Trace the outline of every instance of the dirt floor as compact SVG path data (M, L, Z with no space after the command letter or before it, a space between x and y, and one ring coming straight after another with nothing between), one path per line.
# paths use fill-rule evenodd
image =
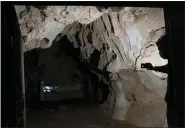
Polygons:
M28 114L27 121L27 128L129 128L134 127L129 125L128 125L124 122L117 121L109 118L102 114L100 110L98 105L94 105L76 104L70 104L68 105L60 105L58 109L59 110L54 111L47 109L49 110L44 110Z

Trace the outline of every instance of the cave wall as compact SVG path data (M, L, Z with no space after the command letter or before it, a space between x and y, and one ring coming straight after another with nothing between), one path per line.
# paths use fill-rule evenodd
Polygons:
M110 94L107 101L103 105L105 112L110 116L115 119L122 120L128 120L133 123L139 126L152 126L156 125L161 126L164 124L166 116L166 105L164 101L166 90L167 83L166 79L162 80L161 78L167 78L167 74L153 71L148 71L144 69L141 69L141 63L152 63L153 66L161 66L167 64L167 60L160 57L158 49L156 43L159 39L159 38L165 34L165 29L163 11L162 9L150 8L142 8L138 9L130 8L125 8L120 12L111 12L107 14L103 14L102 16L91 23L87 25L82 25L76 22L72 26L74 27L67 28L67 36L70 41L73 42L75 47L81 47L81 56L88 61L94 51L94 49L99 50L100 54L98 62L97 69L101 71L107 71L110 73L106 81L109 80ZM130 111L134 110L135 106L138 106L138 111L140 111L139 109L147 109L152 111L144 112L139 115L134 115L136 116L135 120L130 119L127 115ZM149 122L145 123L148 119L143 116L149 116L154 117L150 123ZM129 73L124 70L130 70L132 79L131 83L129 79ZM139 116L144 119L137 122ZM155 113L159 113L160 110L161 115L155 115ZM133 77L135 73L137 77ZM130 100L130 96L134 100ZM150 108L152 105L156 107ZM160 105L160 109L156 108ZM119 77L114 77L118 74ZM134 81L138 81L139 78L139 82L132 82ZM120 77L127 77L124 79ZM120 72L126 72L123 74Z
M91 22L100 16L102 13L97 10L96 7L90 6L47 6L47 7L43 9L37 8L33 6L25 6L15 5L15 7L19 21L20 26L22 35L24 37L25 43L25 49L23 50L27 51L37 47L46 48L50 47L57 34L61 32L65 27L65 26L74 22L74 21L78 21L83 24L87 24ZM41 41L45 38L46 38L50 41L48 42L43 42Z
M109 51L110 55L112 51L119 57L107 65L107 70L111 72L117 72L121 69L134 69L141 70L141 63L151 62L154 66L158 66L165 65L168 61L160 57L157 46L155 44L160 37L165 34L165 28L164 21L163 10L158 8L125 8L119 12L115 12L105 13L99 18L87 25L83 25L76 23L74 23L73 27L67 28L63 30L67 33L68 38L78 46L83 47L83 49L87 49L88 55L86 56L88 59L91 53L92 55L93 49L101 50L103 43L108 44L110 48ZM156 75L161 76L161 74L155 72ZM116 69L111 67L114 67L116 64ZM107 60L110 61L111 58Z
M43 10L30 6L28 10L23 6L21 6L22 10L21 12L20 6L15 6L20 13L17 13L19 21L21 28L22 35L25 41L25 51L38 47L45 48L50 47L53 41L60 32L61 36L66 34L74 36L75 33L81 31L81 36L87 34L89 39L93 42L93 46L99 49L100 47L100 43L108 43L111 48L119 55L123 58L118 60L123 64L121 68L126 69L135 67L139 69L141 62L152 62L156 66L164 65L167 62L158 56L156 47L151 49L152 45L150 44L155 44L160 37L165 34L165 30L163 9L157 8L143 8L125 7L116 11L113 8L112 10L108 8L107 11L99 12L96 7L88 6L48 6ZM79 23L83 27L79 27L75 31L74 26L74 21ZM151 55L147 55L148 51L153 51ZM44 38L48 38L48 42L43 40ZM73 32L69 32L71 27ZM117 40L112 42L110 39ZM42 19L44 14L46 16ZM79 38L85 38L84 36ZM61 25L62 27L56 26ZM96 27L99 26L99 28ZM102 40L99 39L102 38Z
M117 10L110 8L99 11L94 7L86 6L80 7L82 6L62 6L56 7L52 6L47 6L43 11L33 7L28 11L23 11L22 13L18 13L22 34L25 41L24 46L24 50L27 51L37 47L45 48L50 47L52 43L56 43L65 35L72 43L74 48L80 49L80 60L86 62L89 66L90 71L96 75L99 79L108 85L110 89L110 93L106 101L101 106L107 115L108 115L115 119L122 120L128 120L129 122L138 126L143 126L150 127L157 126L161 127L164 125L166 117L166 105L164 99L166 91L167 81L166 83L167 74L159 72L146 70L141 68L141 63L150 63L154 66L161 66L166 65L168 61L160 57L158 48L156 43L160 38L161 36L165 35L165 29L163 9L159 8L153 8L125 7ZM92 63L91 59L94 54L97 57L92 61L96 62L96 66L92 67ZM40 12L44 13L45 17L43 20ZM77 11L75 9L83 11ZM150 120L147 118L151 117Z

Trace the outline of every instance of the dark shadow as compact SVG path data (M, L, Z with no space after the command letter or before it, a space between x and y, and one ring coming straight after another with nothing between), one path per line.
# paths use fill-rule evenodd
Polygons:
M98 75L92 74L91 75L91 79L93 86L94 96L94 100L98 101L96 100L98 100L98 88L99 82L97 76Z
M99 83L99 88L102 90L103 94L102 100L100 101L100 105L101 104L107 101L108 96L110 92L109 87L109 85L105 84L102 80L100 84Z
M43 10L48 6L44 6L32 5L34 7L41 10Z
M120 7L116 6L96 6L97 9L99 9L97 10L101 12L103 9L107 9L110 8L113 12L117 12L121 11L124 7L125 6Z
M166 96L167 108L167 112L168 126L171 127L184 127L184 28L184 5L183 3L179 3L175 5L173 4L169 6L171 7L164 8L166 31L170 41L169 40L170 47L169 49L170 53L168 59L169 70L168 75L168 86ZM175 9L171 9L174 8L175 6Z
M73 44L69 41L66 35L64 35L57 43L56 41L57 44L55 45L59 46L58 52L57 50L54 56L59 57L60 57L61 53L65 53L66 56L71 56L74 60L78 61L79 59L80 53L80 49L78 48L74 48Z
M26 103L27 109L28 107L30 111L34 111L36 108L40 100L40 92L39 77L38 80L33 79L33 74L38 74L39 76L39 71L40 70L36 69L38 65L39 58L38 51L35 49L32 50L24 53L24 59L25 75L25 93Z
M37 66L38 62L38 58L39 60L38 56L38 52L34 49L30 51L29 51L25 53L24 52L25 57L24 61L25 61L27 68L35 66Z
M97 68L98 66L98 65L100 58L100 52L99 51L95 49L90 58L90 66L93 70Z

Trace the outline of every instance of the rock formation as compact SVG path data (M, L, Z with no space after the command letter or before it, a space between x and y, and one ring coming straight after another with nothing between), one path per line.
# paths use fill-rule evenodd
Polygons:
M58 42L63 36L67 36L68 40L72 43L73 48L81 50L80 51L79 61L87 63L92 73L96 75L109 86L110 93L106 101L101 106L107 115L119 120L126 120L132 124L143 127L161 127L165 124L166 116L166 105L164 100L167 84L167 74L154 71L150 71L141 68L141 63L150 63L154 66L162 66L168 64L167 60L160 57L158 47L155 45L160 38L165 35L165 29L163 9L157 8L124 7L120 8L113 7L103 8L88 6L47 6L43 8L28 6L24 7L16 6L17 13L24 43L24 52L37 48L41 48L43 49L48 48L53 44Z

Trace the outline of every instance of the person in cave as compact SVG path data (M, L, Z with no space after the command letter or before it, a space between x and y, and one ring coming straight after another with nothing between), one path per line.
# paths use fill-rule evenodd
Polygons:
M167 90L165 98L165 100L167 104L167 119L168 127L175 127L177 124L177 113L175 109L175 86L170 85L168 84L167 86ZM168 57L169 53L168 55L169 44L168 44L169 42L167 38L167 36L163 36L158 40L157 45L159 51L159 55L164 59L168 59L169 55ZM151 63L143 63L142 65L141 63L141 68L145 68L149 70L152 70L160 72L167 73L169 72L168 68L168 64L167 64L163 66L155 66L153 67ZM169 83L169 76L168 78L168 83Z
M157 43L156 42L159 51L159 55L164 59L168 59L168 52L167 49L168 51L167 45L168 47L167 41L168 43L167 38L168 37L164 36L162 37L161 37ZM159 72L168 73L168 64L161 66L157 66L153 67L151 63L143 63L142 65L141 63L141 68L145 68L149 70L154 70Z

